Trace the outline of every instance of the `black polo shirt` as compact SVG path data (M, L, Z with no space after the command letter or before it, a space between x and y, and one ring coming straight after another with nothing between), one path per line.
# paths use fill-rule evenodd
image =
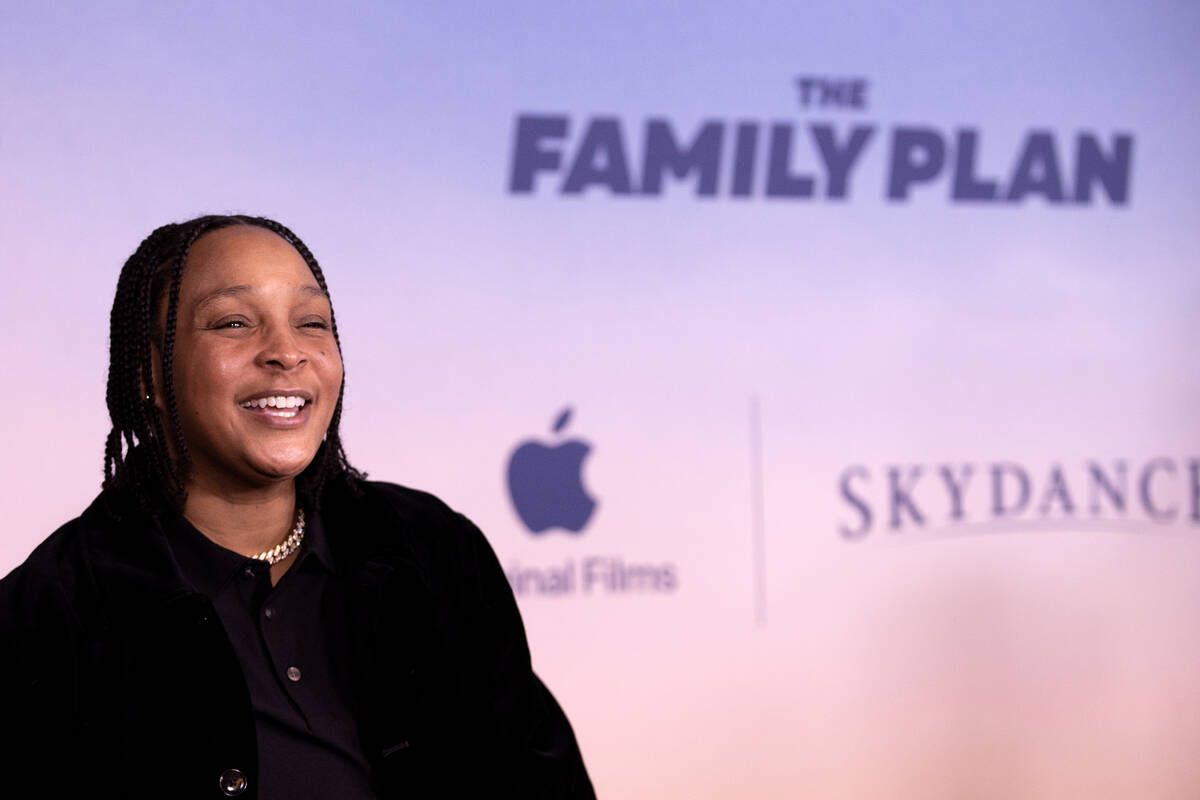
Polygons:
M170 544L182 572L197 590L210 598L237 655L248 686L255 718L259 759L258 798L296 800L304 798L373 798L370 769L359 737L351 688L349 639L345 636L346 599L319 514L307 515L305 536L295 561L274 587L271 583L268 564L225 549L204 536L182 516L175 516L167 524Z

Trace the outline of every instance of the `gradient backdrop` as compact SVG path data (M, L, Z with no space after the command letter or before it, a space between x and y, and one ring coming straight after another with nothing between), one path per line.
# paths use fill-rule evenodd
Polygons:
M569 712L601 798L1192 798L1200 795L1200 372L1195 368L1200 306L1200 172L1197 167L1200 12L1189 2L846 3L369 3L333 10L319 3L10 3L0 14L0 236L5 254L3 439L4 571L92 498L101 478L108 309L121 263L154 226L208 212L264 213L294 227L323 262L338 311L348 376L344 433L351 459L373 476L434 491L483 527L518 589L537 669ZM582 481L598 506L581 531L529 532L515 512L505 477L511 452L526 440L587 442ZM697 175L666 177L658 195L640 192L646 121L663 120L682 147L709 121L724 130L716 196L697 197ZM900 201L887 198L896 129L930 131L945 147L943 168ZM566 134L536 143L561 158L525 191L511 192L519 119L528 114L566 119ZM873 130L840 198L831 196L810 124L830 127L840 147L856 125ZM785 174L814 176L815 198L764 196L769 125L793 127ZM561 193L570 167L612 178L621 153L585 140L595 118L617 131L634 178L629 196L602 185ZM1079 135L1091 136L1126 191L1092 182L1089 202L1073 202ZM1021 196L1013 203L955 199L955 172L965 157L959 129L975 132L972 175ZM758 124L757 177L750 197L730 196L736 124ZM802 103L801 77L864 82L859 104ZM601 581L601 569L627 577L623 590ZM550 428L565 407L574 411L561 432ZM1052 202L1057 169L1067 202Z

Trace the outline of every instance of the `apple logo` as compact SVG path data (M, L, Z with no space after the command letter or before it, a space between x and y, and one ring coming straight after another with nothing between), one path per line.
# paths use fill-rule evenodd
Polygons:
M518 516L532 533L537 534L556 527L578 534L586 526L596 507L596 501L587 494L582 484L582 464L592 447L581 439L570 439L551 447L532 439L523 442L513 452L509 460L507 474L509 493ZM560 412L552 427L552 433L561 434L570 420L573 410L569 406Z

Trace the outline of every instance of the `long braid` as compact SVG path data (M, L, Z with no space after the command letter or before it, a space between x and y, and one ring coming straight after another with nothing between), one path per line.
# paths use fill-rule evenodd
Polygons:
M169 499L175 498L182 489L167 448L165 430L155 399L158 392L154 379L152 333L156 327L152 318L156 302L153 278L156 267L153 249L142 254L137 302L131 334L138 347L137 359L139 382L137 387L127 387L127 401L137 441L152 443L148 454L152 473L160 478L160 488ZM143 386L145 397L139 397ZM165 373L162 378L167 382Z
M150 338L153 298L151 288L156 254L177 226L169 225L158 229L145 239L123 267L112 309L110 333L110 364L107 395L109 411L114 425L106 441L105 488L130 488L142 486L170 464L161 433L156 437L149 432L154 428L160 431L162 427L152 400L144 401L143 395L154 396L154 387ZM129 457L141 442L141 458L130 461Z
M190 472L191 464L190 452L183 435L174 385L174 350L177 322L179 296L184 266L192 244L202 235L210 230L209 225L199 224L192 228L172 263L167 300L166 315L163 333L162 362L161 368L164 385L164 400L170 420L176 451L176 460L171 466L171 477L176 483L181 502L184 495L184 477Z
M127 352L114 346L111 356L111 364L107 379L106 392L106 405L115 419L119 416L112 411L122 404L127 368ZM116 465L124 458L121 446L123 432L115 425L106 438L104 470L104 483L106 487L113 478L116 471ZM125 328L127 321L124 314L119 314L115 303L110 319L110 342L115 343L126 341ZM127 293L128 277L124 271L119 279L116 295L118 300Z
M110 364L105 396L113 426L105 440L104 489L136 491L140 505L155 510L163 505L180 508L186 498L185 486L191 467L190 453L183 435L174 384L174 356L180 287L190 248L204 234L240 223L270 229L294 247L304 260L322 291L329 296L326 280L313 254L293 232L273 219L239 216L204 216L186 222L162 226L148 236L126 262L119 278L110 321ZM313 460L296 481L301 501L313 508L318 507L323 489L330 479L339 479L353 487L366 476L348 464L339 429L345 385L344 375L325 440ZM152 340L161 341L161 387L155 386ZM340 354L341 349L331 305L331 329ZM160 328L156 314L165 304L165 324ZM155 400L160 390L166 421Z

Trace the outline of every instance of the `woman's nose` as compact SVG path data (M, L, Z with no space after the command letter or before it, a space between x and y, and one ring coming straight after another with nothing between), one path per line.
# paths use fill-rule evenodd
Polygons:
M269 329L258 359L262 365L290 370L304 363L307 359L290 325L275 325Z

